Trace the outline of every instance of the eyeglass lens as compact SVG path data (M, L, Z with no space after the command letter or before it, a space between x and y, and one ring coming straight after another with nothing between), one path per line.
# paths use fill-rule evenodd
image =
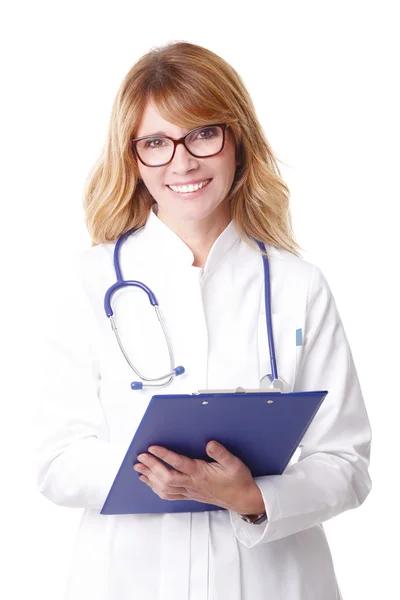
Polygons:
M223 129L219 126L210 126L197 129L185 138L184 143L188 150L198 157L204 157L215 154L221 151L223 143ZM153 166L161 165L170 161L173 153L174 145L172 141L165 137L160 136L141 140L136 143L136 149L141 159L147 164Z

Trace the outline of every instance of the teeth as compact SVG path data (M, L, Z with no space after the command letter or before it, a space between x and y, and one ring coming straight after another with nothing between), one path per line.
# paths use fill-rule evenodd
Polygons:
M192 192L202 188L203 187L207 184L209 180L205 180L199 184L194 185L180 186L167 186L171 189L176 192L183 193Z

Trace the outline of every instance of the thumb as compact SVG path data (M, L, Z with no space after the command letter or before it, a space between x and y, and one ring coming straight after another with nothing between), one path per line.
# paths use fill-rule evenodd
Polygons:
M237 467L239 459L228 451L223 445L215 441L210 441L206 447L207 454L211 457L222 466L229 470L230 467Z

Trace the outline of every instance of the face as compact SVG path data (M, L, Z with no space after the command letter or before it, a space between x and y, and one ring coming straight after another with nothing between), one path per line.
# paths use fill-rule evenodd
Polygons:
M231 130L227 128L225 134L225 143L221 152L214 156L206 158L198 158L191 155L183 144L178 144L173 160L169 164L158 167L147 167L137 160L140 176L148 190L158 205L158 217L168 223L184 221L201 221L205 219L214 219L228 214L228 207L225 199L233 183L236 167L239 163L235 158L235 147L234 140ZM145 109L137 131L135 137L140 137L154 134L159 131L172 138L181 138L187 131L163 119L153 104L149 102ZM183 185L190 182L199 183L210 179L208 184L200 190L190 193L183 193L172 190L169 186Z

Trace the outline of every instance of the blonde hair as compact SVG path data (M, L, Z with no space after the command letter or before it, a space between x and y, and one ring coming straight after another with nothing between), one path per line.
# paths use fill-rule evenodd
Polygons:
M236 155L240 160L228 197L232 218L240 236L248 242L250 237L287 250L298 256L300 247L294 240L289 205L289 190L281 177L278 165L257 118L251 98L239 75L226 61L206 48L188 42L180 41L153 48L140 58L125 76L113 104L108 133L103 152L86 179L84 195L85 220L93 245L114 241L131 228L143 226L155 201L140 178L137 162L129 141L134 137L146 104L152 100L163 118L183 128L190 129L212 123L229 123L235 141Z

